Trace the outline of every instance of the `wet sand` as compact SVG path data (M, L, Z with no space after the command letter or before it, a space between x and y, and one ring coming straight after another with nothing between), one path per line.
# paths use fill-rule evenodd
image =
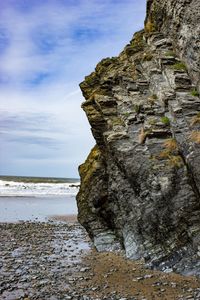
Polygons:
M21 220L26 221L47 221L50 216L55 215L77 215L77 207L75 197L75 195L53 196L28 196L18 197L14 196L14 197L10 196L6 197L2 196L0 198L0 222L16 222Z
M69 223L73 223L77 222L77 215L73 215L74 214L70 215L57 215L49 216L49 218L47 219L54 221L56 221L60 222L58 221Z
M145 269L144 265L142 261L133 262L124 258L122 253L98 253L94 250L84 229L74 220L74 216L64 217L64 215L53 217L54 221L48 222L36 222L0 223L0 235L1 239L0 250L0 299L12 300L21 299L27 300L36 299L46 299L50 300L63 299L85 300L96 299L130 300L173 299L192 299L196 300L200 299L200 280L194 277L186 277L172 273L168 274ZM62 223L57 221L62 219Z

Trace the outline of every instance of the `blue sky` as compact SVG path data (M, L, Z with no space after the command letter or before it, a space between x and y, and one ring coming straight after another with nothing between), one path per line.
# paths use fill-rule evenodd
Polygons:
M93 70L95 66L102 58L117 55L130 40L134 32L142 28L145 16L146 0L100 0L46 0L42 1L36 0L0 0L0 134L1 139L0 150L0 173L6 175L52 176L63 177L78 177L78 165L84 161L94 143L87 119L80 107L84 100L79 89L79 83Z

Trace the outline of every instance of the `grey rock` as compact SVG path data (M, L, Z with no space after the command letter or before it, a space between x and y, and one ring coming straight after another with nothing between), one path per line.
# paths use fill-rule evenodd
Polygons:
M135 34L129 45L120 53L119 57L103 59L97 66L94 72L80 84L81 89L86 100L82 106L88 117L96 143L86 161L79 169L81 180L80 190L77 197L78 209L78 219L88 232L96 248L100 251L114 251L123 247L128 258L135 259L144 258L148 267L157 269L167 272L175 271L183 274L194 275L200 275L199 251L200 232L200 125L198 119L200 108L200 97L191 95L191 90L200 88L200 46L199 42L200 28L199 22L200 4L198 0L191 1L185 0L147 0L147 17L145 23L145 29Z
M94 237L94 245L99 252L106 251L110 251L119 250L121 249L121 245L120 245L119 241L116 240L116 237L112 232L108 231L107 232L103 232L98 234Z

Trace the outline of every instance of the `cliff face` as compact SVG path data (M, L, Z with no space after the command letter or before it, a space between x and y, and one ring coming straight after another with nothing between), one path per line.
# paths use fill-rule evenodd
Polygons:
M145 29L135 34L133 38L118 57L104 59L96 67L95 71L91 75L87 76L80 86L86 100L82 106L88 117L96 144L84 164L80 166L81 186L77 199L79 212L78 218L88 232L98 250L112 250L124 247L127 257L134 259L144 258L148 265L163 270L169 268L182 273L200 275L200 116L200 100L199 96L200 80L199 70L200 62L200 21L200 4L198 0L148 0L147 5L147 15L145 23Z
M147 16L145 22L146 25L150 24L154 24L154 29L163 32L166 36L171 38L174 47L182 60L186 63L194 84L200 89L200 60L199 56L200 50L200 7L199 0L162 0L147 0Z

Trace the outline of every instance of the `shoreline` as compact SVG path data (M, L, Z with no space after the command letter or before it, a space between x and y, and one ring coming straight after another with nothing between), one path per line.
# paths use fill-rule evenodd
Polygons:
M25 220L21 219L21 220L12 221L6 222L8 221L0 221L0 225L10 224L14 224L29 223L37 223L41 224L50 223L56 223L54 224L61 223L68 223L66 224L74 223L78 223L77 216L76 214L72 214L70 215L53 215L47 216L45 220L41 221L37 219L37 216L35 219Z
M76 200L74 195L72 196L66 195L64 196L50 196L42 197L44 196L36 197L24 197L26 196L20 197L0 197L0 222L15 222L24 220L31 221L41 221L47 222L49 218L56 216L70 215L77 215L77 207Z
M69 215L53 215L48 217L49 221L59 221L57 222L61 221L59 222L73 223L78 222L77 215L73 214Z
M69 216L51 216L56 219L48 222L34 222L0 223L1 236L0 255L1 276L0 295L0 299L27 299L25 300L44 299L52 300L61 299L85 300L96 299L111 299L142 300L161 299L165 300L175 299L179 300L190 299L200 299L200 279L193 277L187 277L172 273L168 274L157 271L146 269L142 261L132 261L128 260L120 253L98 253L93 249L87 234L81 225L74 220L74 215Z

